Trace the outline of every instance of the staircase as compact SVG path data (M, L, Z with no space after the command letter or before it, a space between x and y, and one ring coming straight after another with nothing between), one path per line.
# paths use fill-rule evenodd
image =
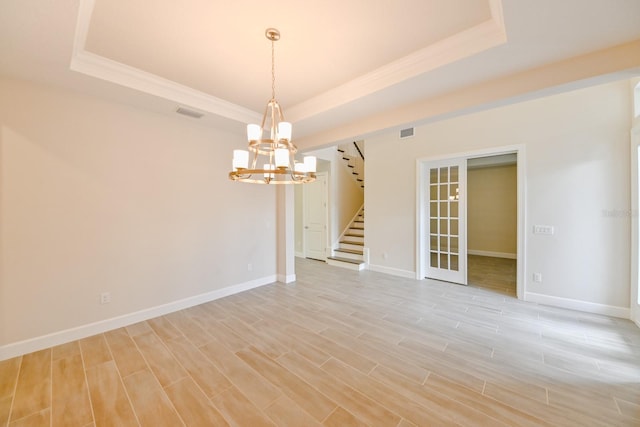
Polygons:
M344 163L351 173L352 177L363 190L364 188L364 145L363 141L354 141L354 142L338 146L337 150Z
M340 239L338 248L333 250L333 255L327 258L327 264L359 271L365 269L364 252L364 208L362 208L354 218L345 232Z

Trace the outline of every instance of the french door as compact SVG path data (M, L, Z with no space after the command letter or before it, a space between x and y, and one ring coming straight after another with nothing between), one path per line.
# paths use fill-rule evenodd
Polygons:
M425 241L428 250L424 252L427 258L424 262L426 269L426 277L466 285L467 281L466 219L466 178L467 172L466 159L451 159L442 161L426 163L426 173L423 177L429 183L423 183L426 193L424 199L427 204L424 211L427 215L426 228L427 237Z

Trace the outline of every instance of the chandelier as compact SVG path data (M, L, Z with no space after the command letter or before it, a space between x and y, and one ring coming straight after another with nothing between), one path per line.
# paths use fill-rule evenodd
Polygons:
M247 125L248 150L233 150L233 170L229 174L229 178L234 181L264 184L288 184L307 183L315 180L316 160L315 156L305 156L302 162L295 161L296 146L291 142L292 126L290 122L285 122L282 110L275 97L275 56L274 43L281 38L278 29L268 28L265 32L266 38L271 41L272 79L272 96L268 103L263 116L261 125L251 124Z

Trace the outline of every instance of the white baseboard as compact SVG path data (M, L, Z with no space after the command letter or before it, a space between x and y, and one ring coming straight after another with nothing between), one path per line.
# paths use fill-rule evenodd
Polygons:
M472 255L492 257L501 258L513 259L517 259L517 254L510 253L496 252L489 251L477 250L468 249L467 252L468 255Z
M613 306L559 297L527 292L525 296L524 300L541 304L592 313L626 319L630 319L630 309L625 307Z
M368 264L366 269L373 271L392 275L405 278L415 279L416 273L412 271L398 269L390 267L382 266L378 265Z
M286 275L278 274L277 276L277 280L278 282L286 284L291 283L296 281L296 275L294 274Z
M305 256L303 252L300 252L296 251L295 253L295 257L304 258L305 258Z
M18 342L8 344L0 347L0 361L26 354L51 347L91 336L177 311L249 290L255 288L276 282L277 277L274 275L231 286L157 306L112 318L91 323Z

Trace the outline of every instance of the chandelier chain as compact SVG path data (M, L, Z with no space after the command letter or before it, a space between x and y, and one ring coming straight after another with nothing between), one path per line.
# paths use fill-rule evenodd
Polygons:
M271 49L272 69L272 99L275 100L275 52L274 43L275 43L272 39L271 44Z

